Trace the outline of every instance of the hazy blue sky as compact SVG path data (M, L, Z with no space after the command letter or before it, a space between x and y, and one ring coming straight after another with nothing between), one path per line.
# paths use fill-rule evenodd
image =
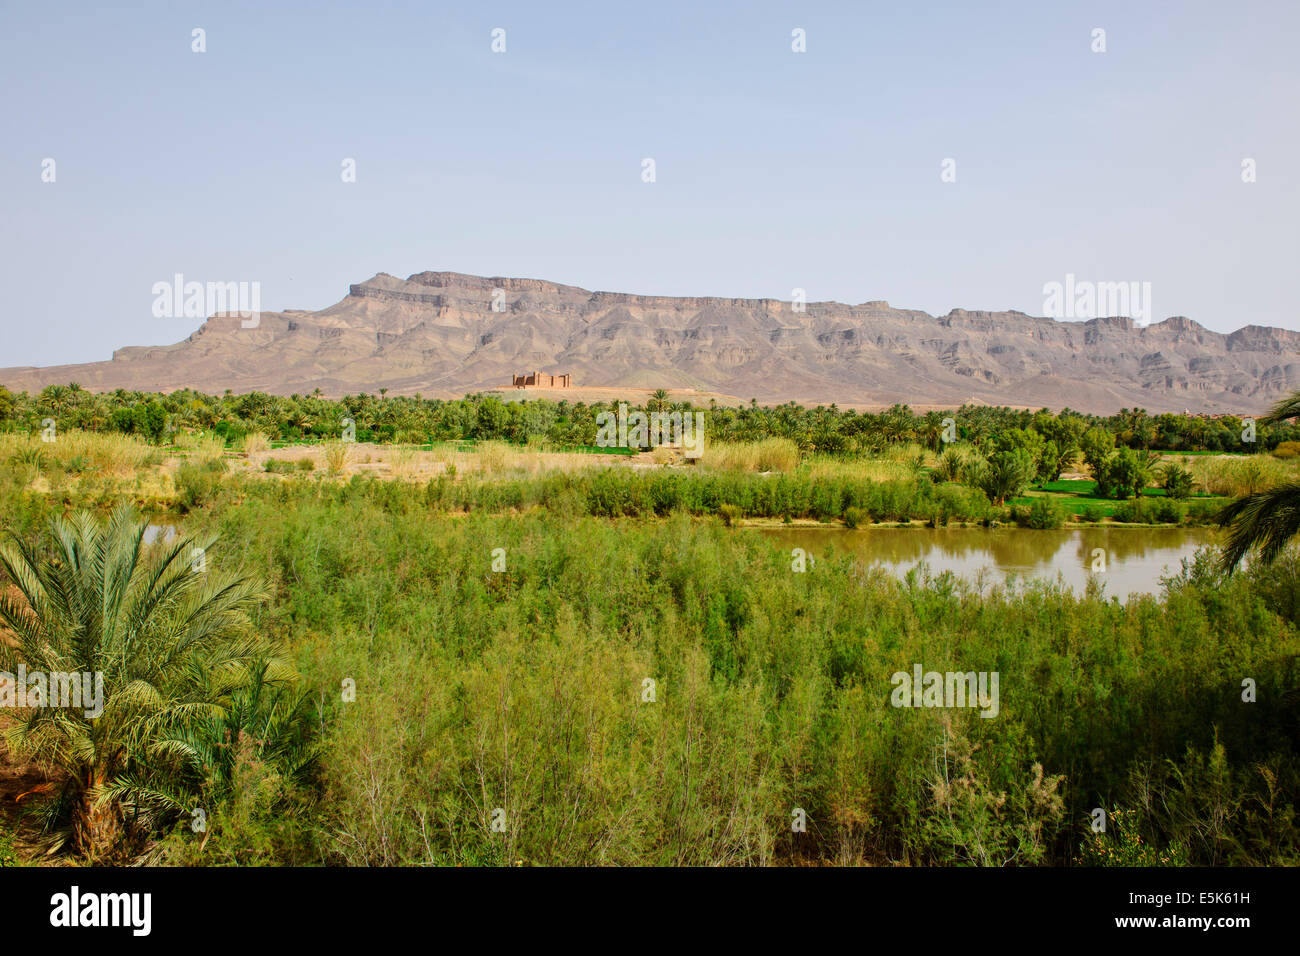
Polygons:
M544 278L589 288L640 293L788 298L800 286L811 300L873 301L941 313L955 307L1043 312L1043 285L1071 274L1092 281L1150 281L1156 318L1182 313L1220 331L1252 323L1300 328L1295 306L1300 214L1300 3L1286 2L762 3L22 3L0 0L0 270L5 306L0 366L101 360L119 345L173 343L192 332L196 320L152 316L152 285L179 272L194 281L260 281L263 309L327 307L379 270L402 276L427 269ZM192 28L206 29L207 53L191 52ZM957 182L940 182L941 161L957 160ZM807 53L791 52L792 29L806 29ZM1105 28L1107 53L1092 53L1091 30ZM655 158L657 182L641 182L642 158ZM1258 182L1242 183L1241 161L1256 160ZM355 157L357 182L341 182L341 162ZM506 29L506 53L491 52L494 27ZM40 181L44 158L56 159L56 182Z

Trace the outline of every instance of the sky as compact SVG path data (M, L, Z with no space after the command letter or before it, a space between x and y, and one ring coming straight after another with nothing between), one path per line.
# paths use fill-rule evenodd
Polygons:
M105 360L116 347L181 341L200 320L153 314L158 281L258 282L262 310L327 308L378 271L403 277L426 270L540 278L597 290L663 295L793 298L859 303L876 299L938 315L955 308L1045 312L1045 285L1075 281L1149 283L1151 316L1185 315L1219 332L1254 324L1300 329L1292 283L1300 260L1300 3L1273 2L951 2L359 3L0 3L0 284L0 367ZM494 30L504 30L504 52L494 52Z

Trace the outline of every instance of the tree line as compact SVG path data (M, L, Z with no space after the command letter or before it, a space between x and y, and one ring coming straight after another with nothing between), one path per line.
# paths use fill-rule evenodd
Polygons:
M331 400L319 394L280 396L259 392L213 395L187 389L166 393L123 390L95 393L74 384L49 386L35 394L14 393L0 385L0 430L40 431L52 421L55 428L133 434L163 445L180 431L206 431L235 442L253 431L280 441L316 441L340 437L350 422L358 441L412 443L501 440L522 444L541 441L557 446L594 445L599 413L617 410L618 401L588 403L537 399L506 401L492 394L475 394L453 400L362 393ZM956 440L984 450L1000 444L1011 430L1030 436L1034 459L1064 460L1084 452L1085 436L1096 429L1110 437L1112 448L1193 452L1268 452L1283 442L1300 441L1300 426L1292 422L1257 422L1248 417L1159 413L1128 407L1106 417L1064 409L1059 412L967 405L947 411L919 412L899 403L881 412L862 412L831 405L808 407L795 404L726 406L673 403L662 389L642 403L627 401L629 407L649 412L706 411L709 441L750 442L776 437L792 440L803 454L867 455L890 444L915 443L938 451Z

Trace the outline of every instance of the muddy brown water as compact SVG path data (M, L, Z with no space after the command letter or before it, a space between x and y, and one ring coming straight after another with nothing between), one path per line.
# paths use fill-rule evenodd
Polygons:
M1058 581L1078 594L1083 594L1091 577L1104 585L1104 595L1126 600L1133 594L1161 594L1161 578L1179 572L1183 558L1190 559L1198 549L1218 544L1218 529L1105 526L1094 528L1057 530L958 528L941 529L919 528L787 528L751 529L788 552L797 547L816 557L850 553L866 564L877 565L901 577L924 562L933 575L948 571L968 581L986 586L1007 584L1009 578ZM1101 551L1105 571L1094 572Z

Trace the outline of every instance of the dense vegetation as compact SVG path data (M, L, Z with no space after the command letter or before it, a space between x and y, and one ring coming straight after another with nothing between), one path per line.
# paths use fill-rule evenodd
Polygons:
M265 596L254 581L219 568L196 574L189 555L197 540L149 548L142 544L145 528L120 508L103 527L88 511L53 519L50 554L26 545L21 539L0 546L0 567L18 593L0 596L0 622L9 630L0 644L0 664L5 673L100 675L102 686L55 700L53 690L22 692L5 739L18 754L53 767L57 784L37 808L36 844L48 854L69 849L92 861L129 860L153 832L182 816L213 814L218 821L255 773L276 775L285 784L308 779L313 770L312 725L304 719L304 703L293 672L275 659L275 647L249 628L247 616Z
M257 629L283 637L317 695L325 727L318 779L298 783L281 775L249 793L234 792L204 840L178 811L154 854L177 861L384 863L646 863L791 862L1021 863L1128 862L1295 863L1300 846L1293 808L1300 772L1296 762L1297 574L1295 559L1225 580L1208 554L1171 583L1166 598L1116 603L1039 586L1020 593L976 592L952 578L903 583L828 554L802 574L760 537L678 515L652 524L540 513L515 518L421 513L416 500L342 489L295 496L291 509L276 494L255 494L190 514L197 535L220 534L213 565L268 581L273 591ZM964 710L891 708L889 675L918 663L927 669L1000 672L1002 705L995 720ZM1091 812L1120 810L1142 849L1091 832ZM808 814L807 833L790 831L796 808ZM1246 678L1258 689L1253 704L1241 699Z
M1300 657L1300 559L1293 550L1230 575L1215 552L1204 551L1154 596L1119 602L1042 583L1005 590L915 574L902 581L830 552L806 562L737 524L741 519L1017 523L1040 529L1071 520L1211 520L1227 496L1285 487L1297 464L1276 442L1273 455L1155 457L1108 421L978 408L954 443L905 431L873 453L874 431L838 450L779 433L782 409L713 410L709 434L754 441L715 441L701 462L603 463L501 444L476 431L442 435L426 422L398 440L470 438L474 448L392 449L383 473L357 474L359 454L336 442L272 454L264 436L286 437L273 418L180 419L163 395L121 402L95 433L75 430L85 392L63 404L57 442L30 435L31 402L14 400L0 442L0 508L12 536L0 563L0 665L104 671L104 716L31 709L0 713L5 752L46 778L0 816L0 863L31 859L51 849L74 861L239 864L539 864L888 863L957 865L1270 864L1300 862L1297 670ZM999 673L999 709L891 707L892 674L924 670ZM364 405L438 415L553 413L571 424L589 411L542 403L427 403L383 398ZM863 416L797 411L787 421L844 427ZM146 538L144 521L180 527L176 538ZM547 444L569 446L587 437L542 431ZM1288 435L1289 424L1262 424L1258 437ZM359 440L379 421L356 417ZM210 400L217 411L251 397Z
M0 429L39 430L47 417L59 428L136 434L156 442L183 430L206 430L235 441L251 431L282 441L320 440L341 435L345 418L354 421L357 441L504 440L522 444L540 438L559 446L590 446L596 439L596 415L618 403L584 405L543 400L509 401L481 394L454 401L363 394L334 400L315 395L274 396L261 393L213 396L184 389L167 394L123 391L96 394L74 385L47 387L37 395L13 394L0 386ZM879 450L890 444L913 442L938 451L945 440L945 418L952 418L954 430L947 437L981 447L1014 429L1030 431L1045 444L1052 442L1057 459L1081 450L1085 434L1093 427L1105 431L1119 447L1199 452L1272 450L1281 442L1300 441L1300 426L1281 422L1257 427L1253 442L1242 440L1250 429L1238 416L1150 415L1138 408L1104 418L1065 410L1059 414L970 405L948 412L915 413L903 405L878 413L860 413L831 406L808 408L794 404L763 408L754 403L739 408L709 405L707 426L710 439L721 442L752 442L771 437L790 439L803 453L849 454ZM651 410L684 409L660 393L646 404Z

